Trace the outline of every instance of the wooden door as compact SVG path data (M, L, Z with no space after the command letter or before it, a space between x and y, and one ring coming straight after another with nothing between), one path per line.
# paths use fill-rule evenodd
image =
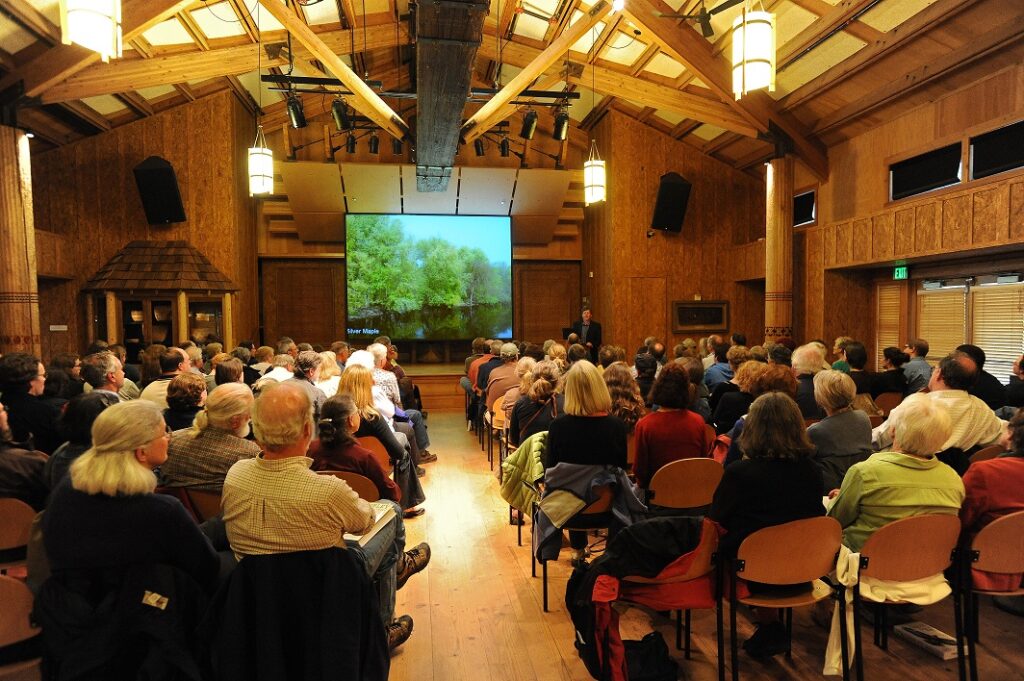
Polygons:
M345 274L343 261L334 259L303 260L299 259L261 259L261 301L263 328L262 341L272 346L280 336L289 336L296 341L329 346L332 341L345 338Z
M532 262L513 264L514 308L514 332L516 338L538 343L548 339L562 339L561 329L570 325L579 318L581 301L579 262Z

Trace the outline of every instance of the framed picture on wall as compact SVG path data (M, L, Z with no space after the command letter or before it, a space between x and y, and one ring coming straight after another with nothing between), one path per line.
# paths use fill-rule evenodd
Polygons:
M678 334L697 332L726 332L729 328L729 301L672 301L672 327L673 333Z

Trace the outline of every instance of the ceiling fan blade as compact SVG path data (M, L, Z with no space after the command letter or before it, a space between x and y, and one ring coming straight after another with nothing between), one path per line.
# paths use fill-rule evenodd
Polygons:
M696 17L700 27L704 38L712 38L714 35L714 31L710 19L710 13L705 12Z
M726 0L707 12L710 15L714 15L719 13L744 2L744 0Z

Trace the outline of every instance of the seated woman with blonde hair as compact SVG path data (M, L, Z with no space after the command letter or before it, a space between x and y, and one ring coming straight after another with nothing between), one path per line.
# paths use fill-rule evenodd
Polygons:
M337 355L333 352L329 351L325 351L320 353L323 360L319 379L315 385L324 393L327 398L333 397L337 393L342 371L337 362Z
M546 360L536 364L529 375L530 386L514 405L509 425L509 441L513 446L517 446L534 434L548 430L550 424L555 418L564 413L564 396L557 391L561 373L555 361Z
M815 400L826 413L826 417L808 427L807 432L817 451L814 456L815 463L821 468L823 476L823 495L840 486L847 471L852 465L865 460L872 454L870 419L865 412L852 408L857 390L851 375L832 369L816 373L813 380Z
M532 371L538 361L530 357L523 357L518 360L515 369L515 375L520 381L518 385L507 390L504 395L503 403L502 403L506 426L507 427L510 421L515 404L529 389L532 382Z
M838 520L843 527L843 542L851 551L858 552L874 531L893 521L912 516L930 514L957 515L965 497L964 485L957 473L935 456L948 438L952 429L950 417L943 405L925 395L914 394L906 399L888 421L892 443L888 450L876 453L867 460L853 465L846 473L840 489L833 491L834 501L827 514Z

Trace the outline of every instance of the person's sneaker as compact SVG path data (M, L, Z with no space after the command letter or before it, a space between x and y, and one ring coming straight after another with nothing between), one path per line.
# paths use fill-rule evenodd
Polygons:
M430 546L424 542L419 544L412 549L405 552L396 574L396 590L401 589L411 576L423 570L429 564L431 557L431 551Z
M419 463L431 463L437 461L437 456L427 450L422 450Z
M410 638L413 629L413 619L408 615L402 615L387 626L388 647L391 652Z
M417 465L415 468L415 471L418 477L424 477L426 474L426 470L420 466Z
M467 432L471 432L473 429L473 424L472 420L467 420Z
M408 509L403 512L403 517L407 519L417 517L423 515L426 511L423 507L417 507L419 508Z
M781 622L772 622L765 624L759 624L752 637L743 643L743 648L752 658L765 658L786 652L789 646L786 630Z

